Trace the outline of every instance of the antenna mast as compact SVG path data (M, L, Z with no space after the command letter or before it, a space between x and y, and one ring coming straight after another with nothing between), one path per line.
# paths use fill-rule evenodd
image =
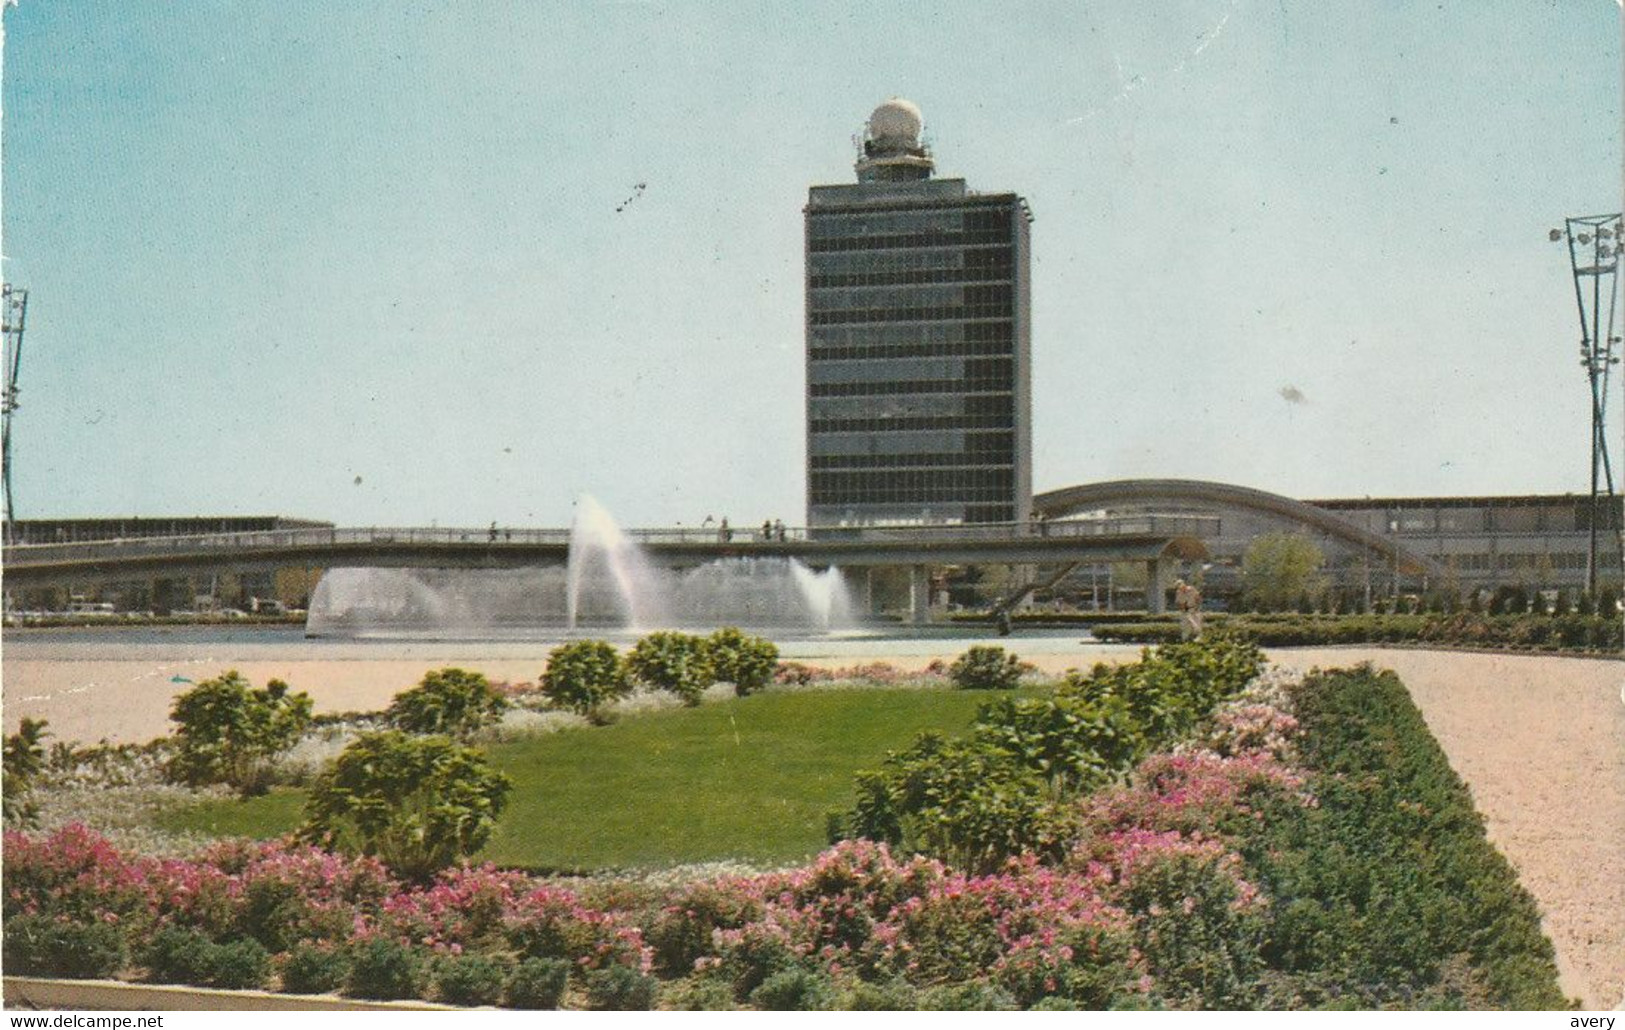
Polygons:
M1612 370L1621 361L1615 352L1622 340L1614 333L1621 240L1621 214L1617 213L1567 218L1563 229L1552 229L1548 237L1554 242L1567 240L1581 329L1580 364L1586 371L1591 394L1591 450L1589 532L1586 590L1594 596L1597 590L1599 529L1605 529L1618 540L1622 527L1618 524L1615 504L1616 490L1605 428Z
M0 385L0 484L3 488L5 543L16 543L13 485L12 425L14 413L18 407L19 379L28 294L6 282L0 289L0 329L4 338L4 358L3 381Z

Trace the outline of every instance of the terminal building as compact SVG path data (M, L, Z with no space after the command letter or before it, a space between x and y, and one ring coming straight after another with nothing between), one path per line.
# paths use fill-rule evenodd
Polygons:
M980 193L968 189L964 179L933 179L934 159L921 140L922 118L915 104L894 98L875 109L866 126L854 184L812 186L805 209L808 527L1025 522L1031 517L1031 453L1029 209L1015 193Z

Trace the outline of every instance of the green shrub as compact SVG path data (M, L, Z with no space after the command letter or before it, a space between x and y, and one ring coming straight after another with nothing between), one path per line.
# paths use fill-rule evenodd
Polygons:
M690 977L679 981L662 991L662 1000L670 1009L678 1011L731 1011L737 1009L733 985L726 980L712 975Z
M874 983L859 981L851 984L841 996L837 1007L844 1010L861 1011L913 1011L920 1008L920 993L905 980L898 979L879 983Z
M344 951L333 945L302 943L290 949L281 967L282 990L287 993L300 994L317 994L337 991L345 982L349 973L349 960Z
M0 792L3 796L3 818L6 823L30 827L37 819L37 807L29 796L35 779L44 768L45 758L43 739L47 735L47 720L37 720L25 717L21 720L18 732L5 738L3 752L3 775L0 779Z
M714 632L706 641L705 651L716 681L733 683L736 695L743 697L766 688L771 682L777 666L778 648L766 639L747 635L732 627L725 627Z
M554 958L532 958L521 961L514 969L507 983L506 1003L509 1008L529 1010L550 1010L559 1008L567 987L572 964L566 960Z
M588 971L585 980L589 1008L596 1011L648 1011L654 1008L660 982L626 966L616 964L603 969Z
M390 724L409 733L424 734L442 734L455 737L465 737L499 720L508 707L508 702L487 680L483 674L455 668L447 668L428 672L418 686L398 694L385 714Z
M304 836L324 847L375 857L401 876L421 880L482 848L506 802L512 783L504 774L491 770L481 754L441 736L419 737L392 730L364 734L351 743L317 780L307 801Z
M689 706L698 705L702 692L715 681L705 638L677 632L657 632L641 638L627 655L626 664L632 676L653 687L673 693Z
M1013 654L1007 654L1002 647L977 645L970 648L953 663L949 670L949 677L957 688L981 690L1013 690L1018 686L1022 673L1021 661Z
M461 1006L495 1006L501 1002L510 976L510 964L490 956L474 953L446 956L435 965L435 980L441 1002Z
M234 669L215 679L203 681L176 699L170 718L179 725L174 735L175 752L166 769L173 779L195 786L216 783L228 784L246 796L265 792L274 779L274 759L297 742L311 720L312 702L305 692L290 694L287 683L273 679L262 689L254 689Z
M212 978L215 944L209 937L198 930L171 926L159 930L151 939L146 955L149 979L161 983L175 983L202 986L210 985Z
M349 956L350 967L344 993L351 997L373 1000L391 1000L417 997L423 969L421 959L415 951L394 939L377 936L352 945Z
M208 985L224 989L260 989L265 987L271 972L270 954L256 941L244 938L213 946L208 956Z
M771 976L750 993L749 1000L756 1008L771 1011L823 1011L835 1008L835 992L827 976L800 968L784 970Z
M1067 998L1053 995L1042 998L1029 1007L1029 1011L1078 1011L1084 1007Z
M541 678L541 690L553 706L574 711L596 722L603 722L603 705L631 693L632 683L624 662L614 646L605 641L584 640L561 645L550 652L547 668Z
M1016 1000L1009 992L984 980L975 980L964 983L937 987L921 992L919 1009L930 1011L1015 1011L1020 1007Z
M16 915L4 923L3 949L6 972L80 979L107 979L120 971L128 963L124 936L116 925L103 922L77 923L37 914Z

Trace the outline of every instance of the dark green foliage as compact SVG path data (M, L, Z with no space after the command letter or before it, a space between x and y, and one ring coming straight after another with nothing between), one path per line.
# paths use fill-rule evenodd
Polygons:
M1447 762L1397 677L1365 668L1310 677L1298 692L1299 746L1314 775L1309 785L1319 805L1281 812L1244 844L1243 850L1271 901L1262 956L1281 976L1269 988L1317 1004L1352 1002L1360 1007L1442 1005L1465 1001L1497 1008L1548 1009L1567 1005L1557 987L1551 945L1541 933L1537 910L1504 858L1489 844L1468 792Z
M270 954L255 940L239 939L215 945L210 956L209 985L223 989L260 989L265 987L271 972Z
M558 1008L564 996L568 983L571 965L567 960L552 958L531 958L520 962L514 969L507 985L506 1003L509 1008L531 1010L549 1010Z
M738 696L747 696L766 688L772 681L778 663L778 648L766 639L745 634L733 627L726 627L716 631L706 639L705 652L716 681L732 683Z
M173 779L192 785L227 783L246 797L265 792L273 781L275 757L295 744L311 720L312 701L304 692L290 694L287 683L272 679L264 689L254 689L234 669L217 678L202 682L176 699L170 718L179 725L174 735L175 753L166 770Z
M584 640L561 645L550 652L547 667L541 678L541 690L553 706L574 711L596 722L603 721L602 706L631 692L632 681L623 660L612 644L598 640Z
M626 657L626 664L632 676L653 687L673 693L687 705L697 705L704 690L715 681L706 639L678 632L657 632L641 638Z
M344 993L352 997L375 1000L417 998L424 965L416 952L396 940L384 937L373 937L352 946L350 953L350 969Z
M6 972L80 979L103 979L111 977L127 964L127 951L123 935L116 925L103 922L82 923L61 921L49 915L16 915L4 923L3 947Z
M1237 693L1261 668L1261 654L1251 643L1216 632L1199 642L1164 645L1130 666L1097 666L1088 676L1075 676L1051 697L1025 700L1006 698L985 705L968 737L947 740L935 733L923 733L911 748L888 756L882 771L860 773L855 781L856 801L849 819L831 821L832 829L934 855L972 872L993 872L1010 856L1026 852L1055 857L1069 845L1076 796L1122 777L1139 759L1187 734L1217 703Z
M503 1000L505 988L510 978L510 963L497 958L476 953L445 956L436 963L435 980L440 1000L447 1004L463 1006L496 1006Z
M800 968L784 970L771 976L750 993L749 1001L755 1008L771 1011L823 1011L835 1008L836 995L829 978L819 973Z
M157 932L150 941L145 956L149 979L159 983L175 983L202 986L210 984L215 944L207 935L197 930L178 927L165 927Z
M1002 647L977 645L970 648L953 663L949 670L949 677L957 688L983 690L1013 690L1018 686L1022 672L1021 662L1015 655L1006 653Z
M150 980L161 983L175 983L231 989L263 988L269 978L271 970L270 954L257 942L246 938L218 944L199 930L171 926L159 930L153 937L147 949L146 958Z
M1218 872L1213 856L1177 855L1137 873L1125 897L1125 907L1137 914L1135 943L1155 978L1159 998L1172 1008L1231 1009L1252 1007L1256 1000L1257 978L1263 966L1260 950L1265 928L1260 917L1237 909L1238 892L1235 880Z
M1059 996L1048 996L1038 1001L1029 1007L1029 1011L1080 1011L1084 1007L1069 999Z
M349 961L345 952L334 945L303 943L293 947L283 961L281 975L283 992L297 994L317 994L337 991L345 982L349 973Z
M589 1008L596 1011L648 1011L654 1008L660 982L623 965L613 965L606 968L592 971L586 975L585 982Z
M304 835L322 846L376 857L401 876L421 880L479 850L487 841L512 787L507 775L490 770L483 756L444 737L419 737L392 730L362 735L349 745L317 780L307 802Z
M844 1010L863 1011L913 1011L920 1008L920 992L905 980L898 979L882 983L858 982L852 984L841 996L837 1007Z
M1316 616L1268 615L1232 617L1223 621L1224 632L1251 639L1262 646L1278 647L1365 643L1421 643L1453 647L1613 651L1625 646L1625 622L1617 618L1564 613L1561 602L1552 614L1486 615L1470 611L1425 615ZM1177 640L1179 627L1166 621L1099 624L1091 630L1100 640L1155 643Z
M428 672L418 686L403 692L395 697L386 714L391 725L410 733L465 737L499 720L509 706L504 697L491 686L483 674L455 668L447 668Z
M968 982L934 988L921 992L919 1000L919 1009L930 1011L1014 1011L1020 1008L1018 1002L1009 992L984 980L973 980Z
M5 738L3 753L3 778L0 782L0 791L3 795L3 818L6 823L27 826L33 825L37 819L37 807L29 797L34 781L44 768L45 756L42 740L47 735L47 720L37 720L25 717L21 720L18 732Z
M726 980L715 976L696 976L676 983L663 992L662 999L669 1009L679 1011L729 1011L737 1009L733 985Z

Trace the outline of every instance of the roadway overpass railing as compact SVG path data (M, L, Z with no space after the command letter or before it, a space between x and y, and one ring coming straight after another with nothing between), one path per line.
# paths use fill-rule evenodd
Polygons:
M314 528L131 538L84 542L10 545L4 548L4 564L18 566L153 556L260 552L341 546L441 546L484 545L494 548L568 545L570 529L373 527L369 528ZM1153 514L1116 518L920 526L788 527L767 532L761 526L723 530L716 527L631 529L623 532L628 539L644 545L739 545L798 543L919 543L1128 536L1177 536L1212 537L1218 535L1221 521L1214 517Z

